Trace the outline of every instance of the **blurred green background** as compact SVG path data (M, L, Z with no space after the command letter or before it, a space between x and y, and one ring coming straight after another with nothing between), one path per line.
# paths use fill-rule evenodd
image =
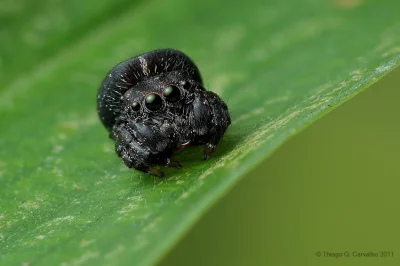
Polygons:
M160 265L239 265L394 265L400 265L400 195L399 191L400 183L399 157L400 145L400 125L398 121L400 110L399 100L400 68L391 73L350 101L341 106L287 142L259 167L253 171L200 220L191 231ZM394 257L379 258L352 258L352 251L363 252L373 252L388 251L394 253ZM340 258L316 256L317 251L343 254ZM344 258L345 250L350 252L350 258Z

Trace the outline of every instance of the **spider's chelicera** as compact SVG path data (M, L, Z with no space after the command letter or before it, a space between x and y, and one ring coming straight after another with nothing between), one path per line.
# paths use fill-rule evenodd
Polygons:
M102 83L98 93L98 114L103 124L115 142L116 152L127 166L143 172L152 174L164 178L164 173L153 166L182 167L179 163L171 158L174 152L183 148L188 145L204 145L203 158L208 159L227 129L231 122L227 106L218 95L210 91L206 91L202 84L200 73L194 63L184 53L171 49L153 51L124 61L114 67L108 74Z

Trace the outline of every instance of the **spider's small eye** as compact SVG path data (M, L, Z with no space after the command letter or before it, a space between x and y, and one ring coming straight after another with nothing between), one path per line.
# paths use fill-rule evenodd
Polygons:
M163 94L167 101L171 102L172 103L177 102L180 98L181 93L180 92L179 88L175 87L177 86L170 85L164 89Z
M191 84L190 82L186 81L183 85L184 89L189 90L190 90L192 85Z
M135 111L135 112L140 110L140 104L137 102L133 102L131 106L132 106L132 110Z
M150 94L146 96L145 102L145 106L151 111L156 111L160 109L161 109L163 102L161 97L157 94Z

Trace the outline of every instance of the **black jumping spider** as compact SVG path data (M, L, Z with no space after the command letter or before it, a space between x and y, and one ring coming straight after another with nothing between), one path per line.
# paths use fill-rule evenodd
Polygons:
M179 163L171 158L174 152L188 145L204 145L203 159L208 159L227 129L231 122L227 106L218 95L210 91L206 91L202 84L201 76L197 67L185 54L176 50L166 49L152 51L121 62L109 72L99 88L97 99L97 107L99 116L103 124L116 144L116 152L128 167L160 177L164 177L164 173L154 168L154 166L181 167Z

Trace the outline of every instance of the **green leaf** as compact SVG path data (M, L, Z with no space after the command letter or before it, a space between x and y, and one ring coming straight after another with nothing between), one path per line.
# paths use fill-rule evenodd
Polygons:
M134 7L138 1L121 0L90 2L82 3L82 1L64 1L44 0L38 1L16 0L4 0L0 10L0 31L1 49L0 53L1 57L0 64L0 88L12 80L22 71L27 71L35 69L46 59L50 57L57 52L72 45L86 34L99 25L117 17L124 9Z
M121 0L118 10L110 0L96 8L96 1L73 1L67 5L51 5L49 0L45 10L27 1L19 1L18 17L5 17L0 36L12 36L4 41L0 62L5 78L1 80L0 99L0 265L19 265L24 262L30 265L151 265L160 259L210 206L251 169L269 155L288 138L370 85L397 66L400 61L400 23L398 19L399 1L378 1L345 0L325 1L277 1L251 0L243 2L210 1L158 0L132 6ZM95 109L97 87L108 70L121 60L152 49L170 47L185 51L199 66L207 88L218 93L228 104L233 122L213 157L207 161L201 160L201 148L192 148L177 154L177 158L185 167L181 170L167 170L168 179L161 180L127 169L114 154L112 142L98 120ZM52 26L56 8L62 11L70 28L63 34L53 25L45 35L34 35L41 32L32 26L36 14ZM16 27L24 34L48 40L35 49L32 43L19 41ZM87 16L79 12L86 9Z

